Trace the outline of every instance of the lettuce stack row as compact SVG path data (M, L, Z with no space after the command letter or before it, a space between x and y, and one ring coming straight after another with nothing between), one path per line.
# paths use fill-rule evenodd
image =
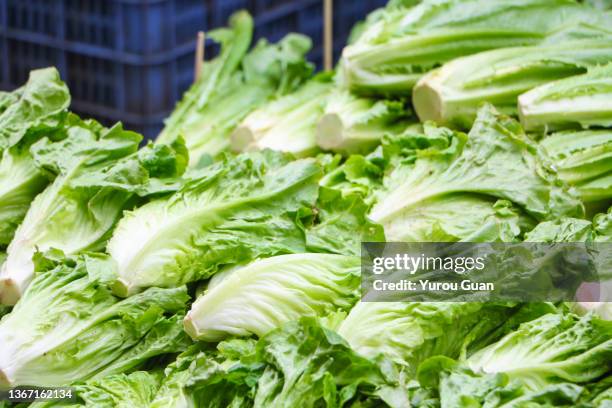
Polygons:
M245 11L233 14L228 27L209 33L221 45L219 55L203 65L202 74L177 105L156 141L143 144L141 136L118 125L109 128L70 112L70 93L54 68L31 71L28 83L0 98L0 390L18 386L73 386L78 397L72 402L38 401L30 407L520 407L606 407L612 404L612 313L605 292L597 303L545 303L361 302L360 242L612 242L612 16L605 3L564 0L392 0L356 27L335 71L316 74L305 57L311 46L309 38L291 33L274 45L262 40L252 47L253 21Z

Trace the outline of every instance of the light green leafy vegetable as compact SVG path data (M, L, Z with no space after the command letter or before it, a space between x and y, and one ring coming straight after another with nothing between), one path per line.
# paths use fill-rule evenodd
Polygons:
M368 93L407 95L422 75L441 64L456 58L492 49L537 44L556 29L582 21L592 22L599 18L599 11L568 0L516 0L497 2L482 0L425 0L412 8L390 8L363 32L355 43L345 47L342 56L345 83L352 91ZM486 68L486 65L474 65L472 69Z
M269 44L263 39L247 54L252 37L253 23L251 16L243 11L235 14L230 18L230 28L212 31L208 36L221 43L221 51L218 57L203 66L201 78L186 93L166 122L166 127L157 138L158 142L168 143L180 135L184 136L190 155L190 165L197 165L204 155L214 156L230 147L230 135L233 130L251 111L264 104L274 97L292 91L310 75L313 67L303 59L311 47L309 38L296 34L289 34L277 44Z
M593 223L594 229L597 235L595 240L599 242L612 242L612 207L610 207L606 213L597 214L593 219Z
M608 127L612 126L612 63L604 66L597 66L590 68L586 74L547 83L518 96L518 111L522 125L527 131L544 129L548 130L578 125L584 127L603 126Z
M75 403L65 402L36 402L28 406L31 408L77 408L81 407L96 408L124 408L147 407L155 395L160 385L160 372L155 372L136 371L129 374L118 374L112 375L99 379L93 379L81 384L75 385L73 393L77 395Z
M138 197L174 191L178 188L177 178L186 166L186 154L180 140L173 145L149 145L137 152L141 136L123 129L119 124L110 129L105 129L95 122L82 122L70 127L66 139L54 142L47 138L41 139L30 148L36 166L54 177L53 183L40 193L32 203L7 250L7 258L0 270L0 300L5 304L15 304L33 277L34 269L32 258L35 250L45 251L51 248L60 249L68 254L75 254L81 251L103 249L112 229L124 210L136 204Z
M234 158L225 158L219 162L191 173L180 190L170 198L156 200L126 214L118 224L108 245L108 252L118 262L119 277L115 290L124 297L148 286L172 287L191 281L205 279L216 273L221 267L239 264L261 257L287 253L304 252L303 232L296 224L297 213L301 208L314 206L321 170L313 159L304 159L291 162L280 153L265 151L243 154Z
M415 148L408 150L412 158L399 163L385 179L385 189L378 194L378 201L369 213L372 220L384 226L387 239L399 241L413 239L425 241L444 240L513 241L521 232L521 227L530 225L521 212L539 219L565 214L582 214L581 203L556 185L555 175L544 172L536 159L535 146L525 135L517 122L499 113L491 106L484 106L479 112L479 116L468 136L442 128L426 127L424 135L408 133L401 143L412 144ZM452 206L456 199L457 207ZM462 217L456 216L461 211Z
M594 380L612 370L612 323L589 314L579 318L573 314L546 314L538 319L523 324L516 330L495 343L478 351L467 359L466 364L475 373L504 373L511 379L518 379L528 390L539 390L547 385L561 382L584 383Z
M0 120L0 151L16 145L30 132L45 132L58 126L70 103L70 95L67 87L60 79L58 71L54 68L48 68L31 71L27 84L15 91L13 97L6 95L2 98Z
M587 242L593 240L594 234L591 222L587 220L568 217L552 221L547 221L539 223L534 229L525 234L525 242L544 242L548 243L563 242Z
M312 79L294 92L276 99L266 104L249 114L231 134L232 149L237 152L257 150L268 148L279 151L291 153L298 157L309 156L316 152L318 148L315 140L317 124L323 112L323 108L328 94L333 85L328 74L324 73Z
M307 249L314 252L333 253L344 255L361 255L361 242L382 242L385 238L383 228L370 220L367 216L368 206L359 194L321 186L319 190L319 196L316 204L314 218L307 226L306 233L306 243Z
M65 84L61 81L57 70L52 68L31 71L28 81L25 85L12 93L4 93L0 99L0 201L2 205L0 209L0 247L9 244L17 227L23 219L32 200L50 182L35 165L29 151L31 144L37 140L52 133L62 125L70 99L69 92Z
M500 326L514 314L516 320L531 318L540 315L546 310L550 311L550 306L533 304L531 309L520 311L519 307L501 304L472 302L468 303L446 302L361 302L356 305L338 328L338 333L346 339L353 349L362 355L373 358L381 354L398 364L405 367L408 372L414 375L419 364L427 358L436 355L443 355L453 358L457 358L475 346L485 344Z
M186 331L192 338L207 341L218 341L231 336L247 336L253 334L261 337L273 329L293 320L297 320L301 317L322 317L337 311L347 311L358 301L360 294L360 261L359 257L328 254L306 253L302 254L284 255L264 259L215 275L209 284L208 290L195 301L185 320Z
M520 382L511 380L504 373L488 374L477 374L450 359L438 356L425 361L419 368L419 377L421 384L425 384L436 393L439 401L437 406L441 408L460 408L481 407L496 408L543 407L563 407L568 408L577 406L578 401L583 393L584 388L578 385L570 383L559 383L546 385L534 391L527 389Z
M380 143L382 136L387 133L395 134L405 130L407 126L413 124L410 111L404 101L366 98L355 95L346 90L336 89L329 96L325 106L325 110L318 126L317 135L317 142L320 147L326 150L350 154L355 153L367 153Z
M181 321L189 298L185 288L167 289L152 288L125 301L113 296L107 282L112 279L113 263L108 257L93 254L82 256L75 261L63 260L59 263L48 258L40 260L41 269L11 313L0 321L0 389L19 385L60 386L86 380L94 376L103 376L124 372L137 366L151 357L162 354L180 352L185 346L186 337L181 328Z
M353 406L380 406L383 400L387 405L398 408L407 406L408 402L405 394L387 372L383 372L378 365L354 352L339 335L320 326L314 319L305 318L289 323L267 334L256 343L246 340L231 340L219 343L216 351L189 350L177 360L152 406L156 407L235 407L242 406L265 407L287 407L294 406L315 407L326 406L330 407Z
M517 114L517 98L526 91L548 82L584 73L590 68L609 61L612 57L612 46L609 37L601 38L566 41L538 46L508 48L484 52L453 60L423 77L415 87L413 94L413 103L417 114L422 121L433 120L440 124L449 124L465 128L469 128L477 113L479 106L484 102L492 103L505 114Z

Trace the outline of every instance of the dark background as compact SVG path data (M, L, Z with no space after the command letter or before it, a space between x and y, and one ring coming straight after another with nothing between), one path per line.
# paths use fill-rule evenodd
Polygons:
M274 43L289 32L300 32L312 38L313 46L309 59L322 67L323 0L52 0L0 0L0 89L12 90L24 83L31 69L53 65L57 67L70 88L73 100L72 109L85 116L93 117L106 124L121 120L129 128L153 138L161 128L163 120L193 80L195 38L198 30L205 31L225 25L229 16L236 10L247 9L255 18L255 39L264 37ZM387 0L334 0L334 57L337 59L355 22L362 20L368 12L385 4ZM216 51L212 43L207 42L206 58L212 57Z

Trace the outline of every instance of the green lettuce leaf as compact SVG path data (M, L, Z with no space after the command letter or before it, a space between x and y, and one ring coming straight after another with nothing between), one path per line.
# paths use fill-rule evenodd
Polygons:
M414 239L419 241L456 240L512 241L518 237L523 229L530 228L531 223L524 213L539 220L569 214L581 215L584 211L580 202L558 185L554 172L545 170L537 159L535 144L528 139L516 121L498 113L492 106L486 104L479 112L479 116L468 136L442 128L426 126L425 135L409 133L403 136L408 140L400 142L414 147L405 151L406 158L397 162L385 179L385 187L377 196L378 201L369 214L372 220L384 226L387 239L399 241Z
M103 376L124 372L137 366L152 356L183 351L187 339L181 329L181 320L189 298L184 287L173 289L163 289L153 288L125 300L113 296L108 285L113 276L114 265L111 259L103 255L90 254L82 256L75 260L67 259L58 262L44 257L39 263L40 270L11 313L0 321L0 388L22 385L51 386L63 386L86 380L98 374Z
M377 406L386 405L399 408L408 406L407 395L381 366L355 353L339 335L322 327L313 318L303 318L271 331L256 343L248 340L231 340L219 343L216 350L192 349L183 354L167 372L168 376L151 407L239 407L243 406L264 407L284 407L301 406L308 407Z
M468 352L476 345L480 346L495 340L495 336L502 336L501 327L506 320L512 320L512 325L517 325L517 320L533 318L550 310L550 306L543 304L534 304L524 311L518 306L490 303L422 302L361 302L356 305L338 328L338 333L345 338L354 350L367 357L374 358L381 354L403 367L412 377L416 372L418 365L428 357L440 355L456 358ZM517 319L509 319L515 314Z
M195 301L185 319L185 329L192 338L207 341L218 341L231 336L247 336L254 334L260 337L283 324L301 317L322 317L337 311L347 311L360 299L360 257L328 254L305 253L301 254L284 255L258 260L245 266L237 267L214 276L209 284L207 291Z
M0 200L3 204L0 210L0 247L8 245L34 197L45 188L49 181L41 171L37 169L29 151L31 144L43 137L56 132L66 117L66 110L70 102L70 96L66 85L62 82L56 69L48 68L31 71L28 81L23 87L11 93L1 93L0 102Z
M178 188L177 176L184 170L186 161L185 152L179 140L174 145L155 146L149 145L137 152L141 136L123 129L119 124L110 129L105 129L93 122L83 122L78 126L71 126L65 139L56 141L44 138L35 143L30 149L37 167L54 178L53 183L40 193L32 203L7 250L7 258L0 270L0 300L6 304L15 304L33 277L34 269L32 258L35 250L45 251L51 248L58 248L68 254L103 249L112 229L124 210L135 205L139 196L171 192Z
M0 211L0 246L5 246L10 243L17 228L25 216L32 201L47 185L50 181L36 167L29 151L29 146L16 146L3 151L0 160L0 200L2 204Z
M321 186L312 221L306 228L306 245L309 251L359 256L361 252L361 242L382 242L385 238L382 226L371 221L367 216L369 205L365 202L360 194Z
M525 242L545 242L549 243L562 242L586 242L594 240L594 234L591 222L583 219L569 218L563 218L563 219L539 223L534 229L525 234Z
M118 262L119 278L115 286L116 292L123 296L132 294L145 287L154 286L170 287L210 277L222 267L240 264L261 257L287 253L304 252L303 232L296 223L299 209L311 207L315 202L320 169L314 160L306 159L290 162L280 153L264 151L255 153L246 153L234 158L227 157L217 163L191 173L182 188L174 195L166 199L158 199L126 214L118 224L107 247L109 254Z
M0 116L0 151L16 145L30 132L35 133L48 131L56 128L63 118L70 103L70 96L67 86L61 81L58 71L54 68L45 68L31 71L27 82L23 87L18 89L14 97L4 96L3 101L0 105L2 109Z
M419 369L419 378L422 384L428 385L439 396L439 408L459 408L482 407L492 408L547 407L563 407L568 408L577 406L578 401L583 393L583 387L569 383L549 384L534 391L526 389L520 382L511 380L504 373L488 374L477 374L450 359L443 357L433 357L422 364Z
M36 402L30 405L29 408L77 408L81 407L92 408L122 408L147 407L155 395L159 387L161 378L159 372L154 372L136 371L129 374L117 374L108 376L101 379L90 380L82 384L75 385L73 391L76 396L76 400L74 403L64 402Z
M466 360L467 366L476 373L504 373L511 379L518 379L528 390L538 390L552 383L570 382L582 384L594 380L610 371L612 358L612 322L603 320L591 313L579 318L572 314L563 314L555 313L545 315L532 321L524 323L515 331L507 335L497 342L476 352Z

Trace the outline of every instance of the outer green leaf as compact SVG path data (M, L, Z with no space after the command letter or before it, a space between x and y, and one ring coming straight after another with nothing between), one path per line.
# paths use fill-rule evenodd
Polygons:
M70 104L70 95L67 87L60 79L58 71L54 68L48 68L31 71L27 83L17 91L17 98L4 97L0 106L4 106L0 115L0 150L12 147L22 140L28 132L43 132L56 127Z
M116 285L117 294L128 295L148 286L174 286L212 276L221 266L238 264L261 257L285 253L304 252L303 233L295 224L296 213L303 207L311 207L315 201L320 169L313 160L300 160L289 163L280 153L266 152L246 154L211 165L191 174L183 187L171 198L153 201L126 215L119 223L108 245L108 250L119 265L119 279Z
M546 242L550 243L561 242L585 242L592 241L594 237L592 223L587 220L572 218L563 218L563 219L539 223L536 227L525 235L525 241L530 242Z
M208 341L218 341L229 336L247 336L253 334L261 337L273 329L293 320L297 320L301 317L321 317L339 310L347 311L359 300L360 278L360 258L353 256L306 253L304 254L283 255L259 260L247 265L230 270L214 276L207 291L195 301L185 320L185 327L191 338Z
M128 375L124 374L119 374L113 375L97 380L91 380L75 386L73 391L77 396L77 402L73 403L53 402L35 402L28 407L33 408L75 408L79 407L100 408L124 408L147 407L155 395L159 386L160 380L159 372L153 372L137 371Z
M185 387L197 407L237 407L244 406L267 407L271 406L338 407L370 402L373 406L382 405L380 394L385 394L385 403L395 407L407 406L408 402L405 393L382 372L379 366L354 352L337 334L323 328L313 319L304 319L289 323L267 334L254 346L250 343L232 341L220 343L216 353L201 353L189 366L190 378Z
M575 407L583 391L583 387L569 383L550 384L534 391L530 391L517 381L510 381L507 375L501 373L491 374L475 374L470 370L460 366L452 360L440 357L434 357L421 364L419 371L419 377L423 383L427 383L436 389L439 395L441 408L460 408L483 407L490 408L551 407Z
M316 214L313 224L306 229L306 247L311 251L342 254L361 255L361 242L382 242L385 238L383 228L366 217L369 208L360 195L325 187L321 187L319 191L319 197L315 208Z
M483 339L495 340L491 336L502 322L521 310L517 307L487 303L475 303L432 302L428 303L410 302L362 302L355 306L338 329L338 333L345 338L354 350L363 355L372 358L380 354L405 367L413 376L419 364L430 356L443 355L455 358L464 353L473 343L482 345ZM537 313L547 309L543 306L533 313Z
M12 239L15 231L23 219L34 197L46 187L49 181L36 167L26 144L26 147L17 146L4 150L0 159L0 201L2 205L0 212L0 246L7 246Z
M18 385L59 386L85 380L99 373L110 374L122 372L136 366L151 356L165 353L180 352L184 345L184 334L171 328L180 325L180 320L172 316L183 313L189 298L184 287L176 289L152 289L125 300L120 300L112 295L107 285L109 278L108 271L113 269L112 261L107 256L89 255L78 259L76 263L67 260L52 269L40 272L35 278L11 313L0 321L0 387L12 387ZM164 335L169 337L165 342L169 347L159 348L149 338L160 339L162 327L167 330ZM152 349L144 349L145 344L151 345ZM136 351L140 352L140 358L136 358Z
M378 195L378 201L370 213L370 218L384 226L387 238L393 240L403 240L411 237L420 240L450 240L461 239L512 240L520 233L521 227L529 224L512 206L517 206L535 218L545 218L569 212L582 213L581 203L554 185L555 179L554 173L547 176L536 159L535 146L525 135L517 122L497 112L490 106L485 106L480 110L478 118L468 137L460 133L454 133L446 129L426 128L426 136L407 134L408 138L415 147L411 151L416 160L405 160L399 163L385 179L385 190ZM460 207L469 215L469 220L456 217ZM495 199L508 200L494 204ZM424 144L431 147L417 149ZM452 205L457 199L457 206Z
M1 93L0 98L0 167L0 200L3 204L0 209L0 246L5 246L9 244L17 227L23 219L32 200L50 182L35 165L29 151L31 144L40 138L54 133L63 126L66 110L70 102L70 96L64 83L60 80L58 72L53 68L32 71L28 81L23 87L11 93Z
M467 360L467 365L476 373L504 373L512 379L516 378L530 390L537 390L549 383L564 382L584 383L595 379L612 370L612 323L591 315L580 318L570 314L547 314L535 320L522 324L518 330L509 334L497 342L477 352Z

